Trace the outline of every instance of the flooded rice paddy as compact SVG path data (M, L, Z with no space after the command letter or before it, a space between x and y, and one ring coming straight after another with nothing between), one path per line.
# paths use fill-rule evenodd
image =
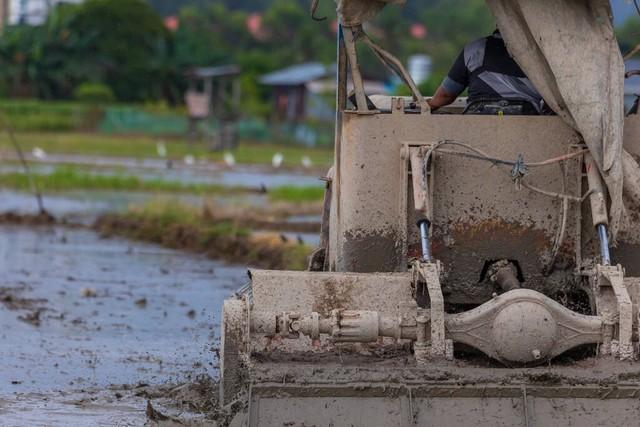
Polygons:
M123 390L149 385L174 384L195 380L199 376L215 376L217 363L215 350L222 301L246 282L246 269L241 266L233 266L149 245L118 239L101 239L91 231L52 227L28 228L2 226L0 230L0 347L0 416L4 425L142 425L145 400Z
M100 214L119 212L162 199L169 199L181 204L199 207L206 201L222 207L263 208L270 206L265 194L247 193L206 196L119 191L64 191L44 195L45 209L55 217L73 226L33 226L0 225L0 404L0 426L138 426L147 423L147 401L169 414L179 414L182 420L193 421L192 425L214 425L194 403L216 398L213 383L217 374L221 303L247 282L246 268L152 245L116 238L103 238L89 228ZM177 182L218 184L249 188L324 185L313 171L281 171L277 174L265 167L242 166L231 169L218 165L168 165L162 160L111 159L76 156L52 156L46 164L36 164L32 169L39 174L52 173L58 165L71 163L92 166L91 173L110 175L124 174L146 179L160 179ZM37 206L33 195L17 191L0 190L0 213L37 214ZM319 238L316 233L292 233L284 230L281 238L315 245ZM281 219L283 223L319 222L319 215L299 215ZM14 163L0 166L0 173L21 171Z

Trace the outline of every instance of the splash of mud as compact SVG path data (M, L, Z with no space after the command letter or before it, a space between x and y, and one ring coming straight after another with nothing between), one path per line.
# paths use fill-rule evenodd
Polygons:
M185 425L189 426L222 425L228 425L231 416L221 409L218 402L218 383L210 377L200 376L193 382L174 385L166 385L140 388L135 393L136 397L147 399L146 414L147 420L161 426Z

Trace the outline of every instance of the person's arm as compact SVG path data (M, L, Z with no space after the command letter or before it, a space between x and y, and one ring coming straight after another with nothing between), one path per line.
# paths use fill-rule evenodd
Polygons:
M458 94L452 93L448 91L441 85L440 85L431 99L428 100L428 103L432 110L435 110L442 107L450 104L456 100Z
M433 96L428 102L432 110L448 105L455 101L457 97L461 94L468 85L469 81L469 74L465 63L464 52L461 52L451 68L448 74L438 88Z

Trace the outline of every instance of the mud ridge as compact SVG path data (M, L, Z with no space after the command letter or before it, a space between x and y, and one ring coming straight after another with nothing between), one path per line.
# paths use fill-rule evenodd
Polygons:
M7 212L0 214L0 224L15 225L21 225L32 226L45 225L66 224L64 220L60 221L47 212L35 214L27 214L12 212Z
M107 214L99 217L93 225L93 229L97 231L104 237L119 236L154 243L173 249L177 249L205 255L210 258L250 265L254 267L268 269L295 269L300 270L306 268L306 261L310 251L310 247L297 243L283 240L277 235L255 237L247 234L230 231L212 232L211 228L216 224L200 223L171 223L167 224L154 218L135 217L117 214Z

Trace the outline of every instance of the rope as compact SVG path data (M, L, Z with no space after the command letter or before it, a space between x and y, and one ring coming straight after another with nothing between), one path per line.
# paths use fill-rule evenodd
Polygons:
M546 166L556 163L561 163L569 159L585 154L589 150L583 150L539 162L529 163L524 163L520 161L513 162L489 156L481 150L474 147L466 143L453 140L442 140L430 146L425 156L425 163L427 163L435 151L446 154L457 155L472 158L489 162L496 166L505 166L518 167L520 172L525 168L532 168ZM554 192L542 189L522 181L521 175L516 183L529 190L553 198L565 199L570 201L582 203L590 193L588 193L581 197L574 196L563 193ZM444 145L450 145L459 146L471 151L476 154L465 153L459 151L445 150L440 149ZM512 178L512 170L507 171L503 168L499 169L505 172Z
M562 245L564 241L569 211L569 199L563 199L562 208L560 227L558 229L551 254L550 260L544 270L547 275L551 274L553 271L555 262ZM563 162L559 164L562 175L562 191L566 193L567 181L567 171Z
M458 151L442 149L437 148L437 152L469 158L488 161L496 165L515 166L520 164L518 161L509 161L493 157L483 154L471 154ZM560 163L573 158L586 154L589 150L583 150L579 151L538 162L524 163L525 168L533 168L551 165L555 163ZM462 142L452 141L446 140L448 141L439 141L448 144L459 145L464 147L477 153L482 153L482 151Z
M569 212L569 202L572 201L582 203L592 194L593 190L589 190L581 197L573 196L566 194L567 188L567 173L564 162L568 160L585 154L589 150L582 150L560 156L539 162L529 163L524 163L522 155L519 155L517 161L513 162L489 156L482 151L468 144L462 142L450 140L444 140L438 142L430 147L425 156L425 170L429 160L433 153L437 151L441 153L466 157L490 162L495 166L511 166L513 169L508 173L515 182L518 189L521 186L537 193L554 198L558 198L562 199L562 207L560 224L556 234L550 260L544 270L548 274L552 273L554 264L565 238ZM558 163L562 174L562 193L558 193L545 190L521 181L529 168L546 166ZM453 145L462 147L475 153L473 154L456 151L440 149L444 145ZM503 167L499 168L504 172L507 172Z

